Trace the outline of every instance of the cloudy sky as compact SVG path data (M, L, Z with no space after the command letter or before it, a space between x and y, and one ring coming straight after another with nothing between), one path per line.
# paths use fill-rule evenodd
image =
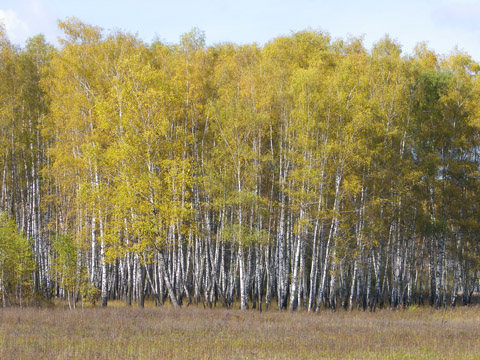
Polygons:
M213 0L209 1L193 0L138 0L134 1L120 0L84 0L80 1L58 0L0 0L0 17L12 42L22 45L28 37L42 32L50 42L57 44L57 38L63 36L57 28L57 20L74 16L87 23L108 29L118 29L138 34L143 40L149 42L156 37L171 43L177 42L181 34L196 26L205 31L208 44L227 41L238 43L256 43L263 44L277 36L308 28L329 32L334 37L363 36L365 45L369 48L386 33L401 43L405 53L410 53L417 42L426 41L430 48L441 54L448 54L457 47L473 56L475 60L480 61L480 0L312 0Z

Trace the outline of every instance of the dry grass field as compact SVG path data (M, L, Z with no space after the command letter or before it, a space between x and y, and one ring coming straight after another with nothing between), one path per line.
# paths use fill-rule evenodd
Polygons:
M459 308L445 311L434 311L429 308L414 308L398 311L382 310L375 313L339 311L335 313L324 311L319 314L295 313L272 311L260 313L254 311L242 312L238 310L207 309L191 307L178 310L168 307L126 308L117 303L107 308L88 308L71 311L62 307L48 309L28 308L9 308L0 310L0 359L323 359L480 359L480 307Z

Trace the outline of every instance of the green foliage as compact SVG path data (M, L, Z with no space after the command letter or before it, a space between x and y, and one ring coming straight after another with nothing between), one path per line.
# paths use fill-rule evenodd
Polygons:
M263 229L252 229L248 227L237 224L226 224L222 231L223 238L227 241L235 242L243 246L247 246L253 244L268 244L269 235L267 231Z
M79 274L81 269L79 269L77 256L78 252L78 248L73 241L71 236L64 234L66 235L57 235L52 240L52 246L55 252L55 256L53 260L54 265L53 268L59 277L59 282L61 286L72 288L76 285L79 280Z
M28 239L19 231L13 219L5 212L0 212L0 273L0 291L2 295L11 298L10 301L15 301L12 296L17 294L17 292L24 293L30 291L32 273L35 267L32 255L31 245Z
M97 288L88 281L86 278L84 282L83 280L80 285L80 289L79 289L82 301L87 304L93 306L95 305L99 298L101 293L101 290Z

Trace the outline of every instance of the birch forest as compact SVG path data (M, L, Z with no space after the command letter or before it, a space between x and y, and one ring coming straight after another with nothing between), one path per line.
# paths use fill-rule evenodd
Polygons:
M0 287L3 307L60 299L71 308L90 302L106 306L113 299L144 308L146 301L174 306L234 307L259 310L274 309L315 312L329 309L370 310L420 305L439 308L469 304L480 283L480 66L466 53L457 51L441 56L420 42L412 54L402 54L401 45L386 35L368 50L360 38L334 39L327 33L309 30L278 37L264 45L224 43L206 46L204 33L196 28L184 34L176 45L157 41L148 44L130 33L103 30L70 17L58 23L64 34L57 47L47 43L42 34L32 38L22 48L11 43L4 28L0 28Z

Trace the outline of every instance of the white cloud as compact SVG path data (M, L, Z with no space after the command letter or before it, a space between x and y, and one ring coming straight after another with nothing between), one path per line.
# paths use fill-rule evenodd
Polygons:
M11 10L4 10L0 9L0 20L5 26L8 35L11 41L17 43L22 43L28 36L29 32L29 28L26 22L23 21L17 14L17 13Z

